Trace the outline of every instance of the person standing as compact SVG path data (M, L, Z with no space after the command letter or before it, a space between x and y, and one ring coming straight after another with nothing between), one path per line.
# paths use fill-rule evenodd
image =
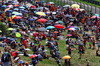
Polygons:
M4 66L10 66L10 60L11 62L11 66L12 66L11 54L7 52L7 51L6 47L4 50L6 51L2 54L1 61L3 65Z

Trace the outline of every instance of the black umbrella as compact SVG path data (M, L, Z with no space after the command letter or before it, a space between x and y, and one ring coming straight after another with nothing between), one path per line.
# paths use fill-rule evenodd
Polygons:
M37 30L42 31L47 31L47 29L43 27L41 27Z

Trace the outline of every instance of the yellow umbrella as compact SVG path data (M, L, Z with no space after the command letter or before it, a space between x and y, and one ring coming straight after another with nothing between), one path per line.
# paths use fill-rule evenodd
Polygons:
M0 29L0 34L2 32Z
M12 20L15 16L14 14L12 17Z
M8 30L13 30L13 28L8 28Z
M75 8L79 8L81 7L77 4L72 4L72 6L70 7Z
M63 59L70 59L72 57L68 56L64 56Z
M43 12L37 12L35 13L42 16L46 16L47 15Z

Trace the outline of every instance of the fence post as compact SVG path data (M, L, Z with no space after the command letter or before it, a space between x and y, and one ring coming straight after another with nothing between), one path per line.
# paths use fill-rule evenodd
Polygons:
M100 14L100 7L99 9L99 16Z
M95 14L96 12L96 5L95 7Z

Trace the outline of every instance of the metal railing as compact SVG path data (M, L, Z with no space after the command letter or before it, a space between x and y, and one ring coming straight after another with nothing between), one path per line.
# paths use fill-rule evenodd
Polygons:
M41 1L50 2L54 2L56 6L59 6L68 5L66 4L70 5L75 4L79 4L80 6L80 8L85 9L87 12L88 13L90 14L90 10L93 14L99 14L100 16L100 8L98 8L98 7L85 4L78 2L77 2L73 0L74 1L70 0L38 0Z

